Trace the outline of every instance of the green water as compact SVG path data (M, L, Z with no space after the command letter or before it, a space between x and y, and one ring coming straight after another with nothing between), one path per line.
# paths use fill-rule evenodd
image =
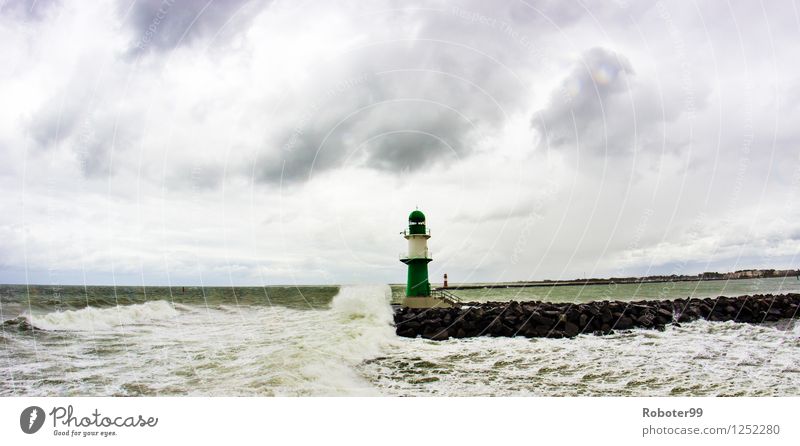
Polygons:
M5 316L13 316L27 310L61 311L79 309L87 306L100 307L137 304L160 300L183 304L217 306L222 305L246 306L275 305L295 309L325 309L339 290L339 286L279 286L257 287L179 287L90 286L0 285L0 307ZM691 297L713 297L721 295L733 296L748 294L774 294L800 291L800 280L793 278L778 278L719 281L647 283L641 284L549 286L517 288L452 289L453 293L466 301L522 301L583 302L601 300L673 299ZM392 284L392 303L399 303L404 295L405 286Z
M682 282L670 282L635 284L549 286L518 288L454 289L450 290L464 301L484 302L489 301L523 301L580 302L612 300L667 299L692 297L703 298L723 295L734 296L750 294L775 294L793 292L800 292L800 280L794 277L784 278ZM392 288L394 301L399 302L403 295L404 287L395 284Z
M295 309L324 309L328 307L333 297L339 290L339 286L279 286L257 287L180 287L90 286L0 285L0 310L7 315L24 311L59 311L80 309L88 306L101 308L122 305L140 304L153 301L165 301L175 303L214 307L219 305L244 306L280 306Z

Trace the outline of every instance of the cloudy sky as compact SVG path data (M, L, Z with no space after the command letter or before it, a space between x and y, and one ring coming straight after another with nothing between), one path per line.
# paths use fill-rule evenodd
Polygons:
M547 1L381 1L359 2L203 0L38 1L0 0L0 282L97 284L258 284L403 282L406 268L398 261L407 214L417 206L428 215L433 279L445 272L456 282L700 272L758 267L797 267L800 244L800 10L797 2Z

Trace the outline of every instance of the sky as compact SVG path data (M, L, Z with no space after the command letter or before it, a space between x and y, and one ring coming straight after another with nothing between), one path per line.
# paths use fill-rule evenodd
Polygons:
M448 273L451 282L502 281L693 273L754 268L797 268L800 245L800 7L797 2L575 1L400 1L128 0L106 1L0 0L0 283L155 285L233 285L403 283L406 268L399 260L408 213L417 207L427 214L432 281Z

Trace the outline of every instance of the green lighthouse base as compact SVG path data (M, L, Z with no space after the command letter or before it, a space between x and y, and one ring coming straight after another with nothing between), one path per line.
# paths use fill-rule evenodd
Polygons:
M450 308L454 306L449 303L436 297L429 296L419 297L415 297L407 296L402 299L402 306L410 308Z
M429 297L431 294L431 289L428 277L428 271L427 264L432 260L429 258L405 258L400 260L408 266L408 271L406 291L406 297Z

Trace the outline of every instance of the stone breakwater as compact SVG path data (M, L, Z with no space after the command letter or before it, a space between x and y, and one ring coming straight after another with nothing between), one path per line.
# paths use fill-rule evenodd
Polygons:
M655 301L600 301L584 303L515 302L466 303L457 308L416 309L399 308L394 315L397 336L409 337L421 336L428 339L441 340L481 336L510 337L516 336L562 338L587 333L598 335L610 334L616 330L643 329L663 330L667 324L676 324L702 319L713 321L732 321L746 323L759 323L799 317L800 294L768 295L737 296L697 299L698 298Z

